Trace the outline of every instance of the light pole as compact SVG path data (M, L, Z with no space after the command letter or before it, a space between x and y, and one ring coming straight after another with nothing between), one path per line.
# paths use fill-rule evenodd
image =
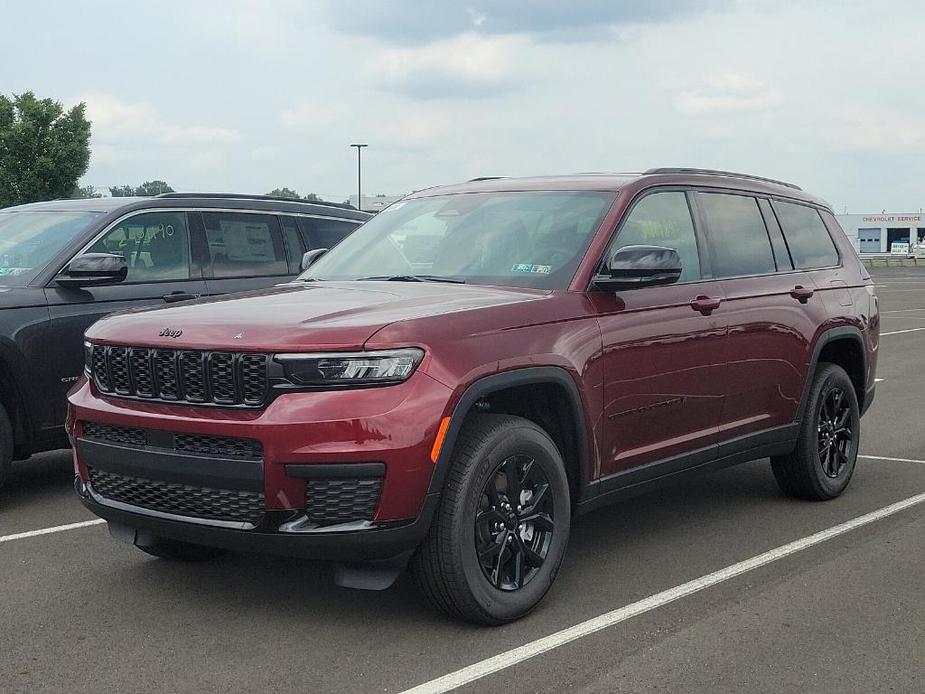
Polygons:
M356 143L349 146L356 148L357 154L357 193L358 191L357 209L362 211L361 174L361 154L362 148L368 147L368 144L364 144Z

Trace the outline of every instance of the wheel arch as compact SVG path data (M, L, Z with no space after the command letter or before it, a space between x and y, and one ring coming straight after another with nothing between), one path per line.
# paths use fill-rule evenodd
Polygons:
M839 326L825 331L816 339L809 364L801 398L795 421L802 421L805 411L812 382L820 361L837 364L847 372L854 386L860 408L864 409L866 390L867 366L867 354L864 347L864 340L861 331L853 326Z
M488 412L496 411L508 414L518 414L542 426L555 442L563 457L573 494L573 504L579 502L584 493L591 476L591 451L588 421L578 386L567 370L560 367L526 367L482 377L468 386L453 409L449 426L441 448L430 487L429 493L439 492L442 488L455 443L469 413L475 411L484 411L479 403L489 403ZM526 403L521 409L505 407L500 410L492 410L490 406L491 401L500 402L499 397L505 394L520 393L531 388L556 388L568 417L565 428L553 431L535 416L530 416L530 404Z

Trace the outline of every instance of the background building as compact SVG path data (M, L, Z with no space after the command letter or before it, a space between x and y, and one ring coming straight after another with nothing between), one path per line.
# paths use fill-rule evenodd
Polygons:
M860 253L890 253L894 244L908 244L907 252L911 252L925 245L925 213L920 211L916 213L892 213L884 212L877 214L845 214L837 215L838 220L856 249Z
M369 195L363 194L361 206L357 204L357 194L352 194L349 198L350 204L360 210L374 213L380 211L390 204L404 197L404 195L391 195L381 194Z

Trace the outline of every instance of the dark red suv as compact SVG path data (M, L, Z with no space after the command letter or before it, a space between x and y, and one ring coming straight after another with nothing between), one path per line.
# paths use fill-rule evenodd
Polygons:
M387 208L310 267L298 280L269 290L111 316L86 333L86 378L71 392L68 428L75 448L76 490L86 506L109 522L112 534L156 556L195 560L228 548L333 560L340 585L387 588L409 561L423 591L443 610L470 621L495 624L519 618L541 601L561 566L573 515L695 473L768 456L782 490L801 499L831 499L846 489L856 463L860 417L872 400L880 321L874 287L826 203L788 184L750 176L702 170L655 169L642 174L481 180L418 192Z

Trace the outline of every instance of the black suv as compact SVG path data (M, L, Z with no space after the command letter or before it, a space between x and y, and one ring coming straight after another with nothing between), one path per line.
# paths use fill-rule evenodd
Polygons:
M83 332L104 314L123 309L267 287L289 280L300 272L304 253L334 246L372 215L344 206L248 195L171 193L149 198L108 198L34 203L0 210L0 485L4 481L13 459L69 445L63 428L67 391L83 372Z

